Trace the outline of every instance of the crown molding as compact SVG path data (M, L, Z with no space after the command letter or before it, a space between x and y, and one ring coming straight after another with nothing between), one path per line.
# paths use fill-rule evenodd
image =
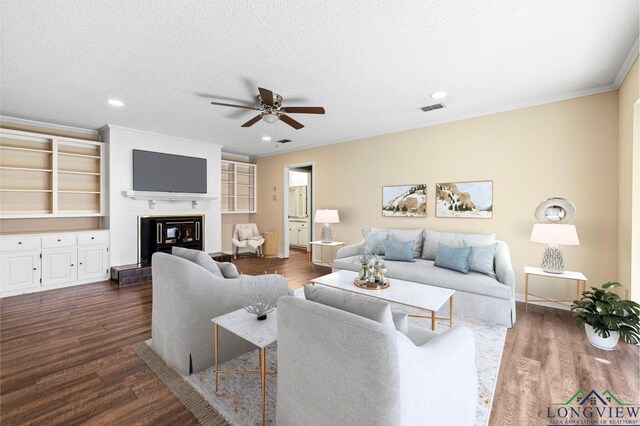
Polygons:
M636 38L634 42L628 52L614 80L614 85L617 89L621 85L635 61L638 56L640 49L640 38Z
M296 148L281 149L276 152L254 155L250 156L251 160L310 149L317 148L322 146L353 141L361 139L391 134L411 130L428 127L485 116L553 103L607 92L617 90L617 86L613 83L603 86L552 96L524 102L509 104L501 107L491 108L477 112L460 114L447 117L425 123L414 124L397 128L389 128L374 132L368 132L352 135L344 139L328 141L302 147Z
M41 127L45 129L65 131L81 134L93 137L100 135L98 130L82 128L45 122L1 115L0 116L0 122L10 124L32 126Z

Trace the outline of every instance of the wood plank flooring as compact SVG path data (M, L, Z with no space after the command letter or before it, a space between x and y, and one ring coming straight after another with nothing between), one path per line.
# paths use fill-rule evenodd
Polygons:
M151 304L151 282L120 287L110 281L2 299L0 306L0 425L42 424L174 424L187 425L196 424L195 419L134 353L130 345L150 338ZM639 348L621 344L615 352L599 351L588 344L584 331L574 326L568 312L533 306L525 316L522 304L518 304L518 324L508 332L490 425L548 424L544 417L548 403L566 400L576 389L612 390L618 397L637 402L639 398L638 379ZM244 258L235 261L240 271L249 274L277 271L286 275L291 287L299 287L313 277L327 273L329 269L308 265L306 253L292 252L289 260Z

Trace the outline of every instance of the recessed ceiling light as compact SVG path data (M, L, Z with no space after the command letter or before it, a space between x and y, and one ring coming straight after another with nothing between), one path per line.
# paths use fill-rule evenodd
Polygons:
M267 142L272 140L273 139L269 136L263 136L262 139L263 142Z
M108 102L111 105L116 107L120 107L124 106L124 102L120 100L114 99L108 99L107 103Z
M431 98L436 99L442 99L446 97L447 95L447 93L443 91L438 91L440 92L436 92L431 95Z

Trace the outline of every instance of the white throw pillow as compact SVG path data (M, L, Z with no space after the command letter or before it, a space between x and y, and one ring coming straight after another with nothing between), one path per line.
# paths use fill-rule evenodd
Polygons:
M250 228L239 228L238 231L238 236L240 241L248 240L252 238L253 236L253 230Z
M426 230L425 232L423 249L421 258L428 260L435 260L438 249L438 244L441 243L447 246L457 248L463 247L463 241L467 241L471 245L487 245L495 243L495 233L487 234L475 234L455 233Z

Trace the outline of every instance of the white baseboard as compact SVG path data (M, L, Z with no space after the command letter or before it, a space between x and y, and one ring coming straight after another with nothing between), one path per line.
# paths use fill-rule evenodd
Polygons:
M552 308L563 310L570 311L570 310L569 306L562 305L555 303L548 302L535 300L535 301L530 300L528 303L533 305L537 305ZM525 302L525 298L524 294L518 293L515 294L515 299L516 301L524 303Z

